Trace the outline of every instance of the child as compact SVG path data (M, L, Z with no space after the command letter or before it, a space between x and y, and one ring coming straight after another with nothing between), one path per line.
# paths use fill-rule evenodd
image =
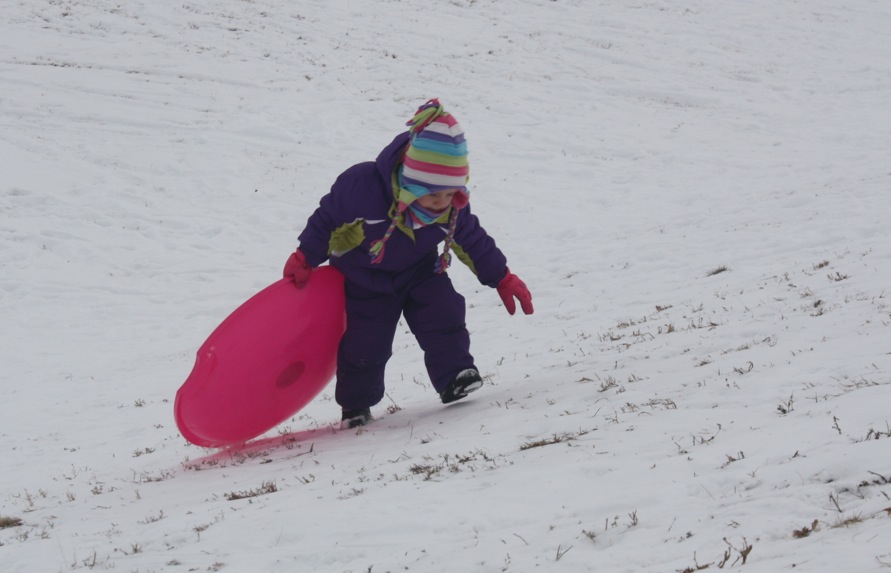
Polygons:
M299 247L288 259L283 274L301 288L310 278L312 269L327 260L345 276L347 327L338 349L335 399L342 408L341 428L355 428L373 421L369 408L383 399L385 391L384 374L400 316L404 314L407 323L423 351L428 374L443 403L459 400L483 385L469 350L470 342L465 323L465 303L445 272L453 252L475 273L481 283L496 288L509 314L514 315L517 297L525 314L533 314L531 295L525 284L506 267L506 259L469 209L467 148L462 128L435 98L423 104L408 123L409 131L399 134L372 162L357 163L339 176L299 236ZM438 255L438 244L444 241L443 252Z

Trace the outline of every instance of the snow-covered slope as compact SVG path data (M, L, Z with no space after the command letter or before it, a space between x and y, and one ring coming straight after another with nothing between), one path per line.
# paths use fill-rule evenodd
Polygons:
M0 488L0 564L9 572L81 570L166 571L688 571L723 568L751 571L878 571L891 567L891 425L891 232L891 107L891 6L881 2L662 2L495 0L337 2L265 0L177 3L43 0L0 3L0 438L5 443ZM172 401L206 335L237 305L276 278L307 216L341 169L376 155L420 103L438 96L463 124L471 147L473 208L535 295L535 315L509 317L496 296L459 265L450 274L467 298L474 353L489 384L468 400L443 408L425 378L421 356L406 328L399 330L389 371L388 399L374 410L379 420L361 432L333 430L340 415L329 390L292 420L243 450L215 452L186 444L172 420Z

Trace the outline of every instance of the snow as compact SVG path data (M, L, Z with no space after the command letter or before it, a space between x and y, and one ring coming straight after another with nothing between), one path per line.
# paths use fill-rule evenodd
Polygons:
M891 42L891 4L872 0L789 2L453 0L147 2L94 0L17 1L0 3L0 431L3 442L0 561L8 572L88 570L158 571L694 571L882 571L891 567L891 346L891 201ZM535 315L508 317L496 295L459 264L449 273L467 299L474 354L488 384L468 399L443 408L429 384L414 339L400 327L388 371L388 398L373 410L379 421L360 431L340 431L332 386L293 419L242 449L214 451L187 444L172 421L173 398L206 335L241 302L277 278L304 222L340 171L374 157L425 99L439 96L466 129L471 150L473 207L534 295Z

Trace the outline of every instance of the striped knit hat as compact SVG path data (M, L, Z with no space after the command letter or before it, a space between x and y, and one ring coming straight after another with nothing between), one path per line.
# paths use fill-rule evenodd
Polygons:
M436 272L442 272L449 266L451 257L449 252L453 239L459 210L469 203L469 193L466 186L469 176L468 152L463 130L454 117L446 111L437 99L431 99L418 108L417 112L406 124L409 128L411 139L398 172L398 187L395 213L390 226L382 238L371 245L372 263L379 263L383 259L385 244L397 227L397 223L408 210L417 208L414 204L419 197L439 191L457 189L452 201L448 232L442 255L437 259ZM418 213L413 216L414 220L425 218L424 214Z
M438 99L432 99L419 107L416 113L407 123L411 135L411 141L404 158L401 185L418 196L447 189L459 189L452 204L458 209L463 208L469 200L466 184L469 178L468 152L463 130L453 115L445 111Z

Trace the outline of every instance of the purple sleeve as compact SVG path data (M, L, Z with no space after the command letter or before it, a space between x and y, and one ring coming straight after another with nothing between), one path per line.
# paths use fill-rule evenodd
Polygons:
M298 237L300 250L304 253L308 263L313 267L317 267L329 258L329 245L333 231L345 223L355 219L355 202L351 201L352 189L355 185L357 180L357 171L364 166L358 165L349 169L338 177L328 193L321 198L319 206L308 219L305 227Z
M480 283L495 288L504 277L507 271L506 257L496 245L494 240L480 224L478 218L472 214L469 205L460 212L455 235L455 242L467 255L472 263L472 267Z

